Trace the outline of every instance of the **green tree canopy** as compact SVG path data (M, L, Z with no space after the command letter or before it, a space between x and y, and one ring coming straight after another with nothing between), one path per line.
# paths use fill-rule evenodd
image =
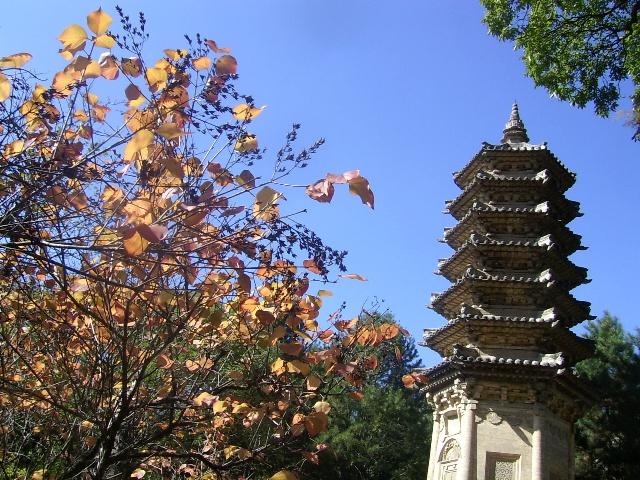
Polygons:
M607 116L618 108L622 83L629 79L633 85L634 111L632 121L636 128L634 139L640 141L640 26L638 19L640 0L480 0L487 10L484 20L491 34L502 40L514 40L517 48L522 49L527 73L538 86L543 86L553 95L582 108L592 101L598 115Z
M576 365L579 375L588 381L601 400L587 415L578 422L576 439L577 449L577 478L584 480L618 480L640 478L640 437L637 433L640 429L640 356L638 350L640 346L640 336L627 333L617 319L606 312L603 317L587 325L588 335L595 343L595 356Z

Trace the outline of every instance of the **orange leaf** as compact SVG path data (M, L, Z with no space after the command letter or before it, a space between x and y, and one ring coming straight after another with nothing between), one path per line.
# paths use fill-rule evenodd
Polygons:
M124 246L125 252L131 256L137 256L143 253L148 248L149 242L145 239L138 233L136 229L132 228L128 232L123 239Z
M119 70L116 58L108 52L104 52L99 58L98 62L100 66L101 70L101 76L108 80L112 80L116 79L119 75Z
M368 180L364 177L358 176L348 181L349 187L349 191L353 194L359 196L363 204L367 205L373 209L374 207L374 195L370 187Z
M303 260L303 266L308 270L313 273L317 274L321 274L323 272L322 271L317 265L314 259Z
M208 57L204 56L192 60L192 64L195 69L198 70L207 70L211 67L212 63L211 59Z
M218 75L233 75L237 73L237 68L238 64L236 59L230 55L224 55L216 60L216 71Z

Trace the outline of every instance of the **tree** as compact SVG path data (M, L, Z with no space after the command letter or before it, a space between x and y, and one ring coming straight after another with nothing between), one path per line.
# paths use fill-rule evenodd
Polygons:
M595 342L595 356L577 364L578 373L589 382L601 401L583 418L577 424L577 478L588 480L620 480L640 477L640 458L638 460L640 419L638 401L640 397L640 336L627 333L617 319L606 312L603 317L587 325L588 336Z
M559 0L480 0L486 9L485 21L491 34L502 40L513 40L518 49L522 49L526 70L537 86L543 86L554 96L582 108L592 101L597 115L606 116L617 109L624 80L630 80L634 90L632 96L634 108L631 124L637 127L633 138L640 141L640 24L638 20L640 0L589 0L585 1Z
M65 66L49 83L24 68L32 55L23 52L0 58L0 425L0 474L5 478L234 478L251 473L259 462L268 471L272 454L302 455L299 445L327 429L331 396L358 392L367 373L369 351L395 338L399 330L358 318L319 320L324 291L310 287L345 271L344 253L330 248L285 208L284 178L304 168L323 141L295 152L296 124L268 170L264 151L248 128L262 112L251 98L234 90L238 61L213 40L186 37L186 48L168 49L153 63L142 53L148 36L143 14L135 23L120 11L120 29L113 32L111 16L99 9L87 15L87 27L71 24L59 36ZM365 177L355 171L329 175L305 188L310 198L330 202L336 184L342 183L373 208L373 194ZM283 471L272 478L293 479L293 472ZM102 102L121 94L122 101ZM360 279L359 275L341 273L342 277ZM342 343L331 343L339 333Z
M429 452L431 421L431 414L423 394L416 388L409 389L404 386L403 379L422 366L412 337L400 336L392 343L386 345L379 354L379 363L375 375L370 378L366 385L362 399L343 397L333 405L330 415L332 420L329 430L318 439L324 449L319 456L319 464L315 466L308 465L302 477L319 480L328 478L358 480L424 479L426 475ZM386 315L378 318L378 322L392 322L394 317Z

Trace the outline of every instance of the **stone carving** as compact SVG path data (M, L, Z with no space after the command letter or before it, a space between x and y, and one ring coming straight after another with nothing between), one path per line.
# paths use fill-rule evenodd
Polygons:
M540 365L545 366L549 366L554 367L564 365L565 359L563 352L558 352L556 353L548 354L544 354L540 356Z
M502 421L502 417L495 412L493 411L489 411L486 416L486 420L490 423L494 425L499 425Z
M460 447L458 443L455 439L451 439L443 446L440 456L440 462L447 462L454 461L458 459L460 455Z
M480 352L478 348L474 345L470 344L466 346L466 347L460 344L453 344L453 356L466 357L471 357L476 358L480 356Z

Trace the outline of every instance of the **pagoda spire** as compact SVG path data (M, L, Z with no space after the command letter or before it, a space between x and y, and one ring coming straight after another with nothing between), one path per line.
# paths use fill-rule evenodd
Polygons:
M529 139L526 129L522 120L521 120L517 103L514 101L512 108L510 117L503 131L502 143L504 144L529 142Z

